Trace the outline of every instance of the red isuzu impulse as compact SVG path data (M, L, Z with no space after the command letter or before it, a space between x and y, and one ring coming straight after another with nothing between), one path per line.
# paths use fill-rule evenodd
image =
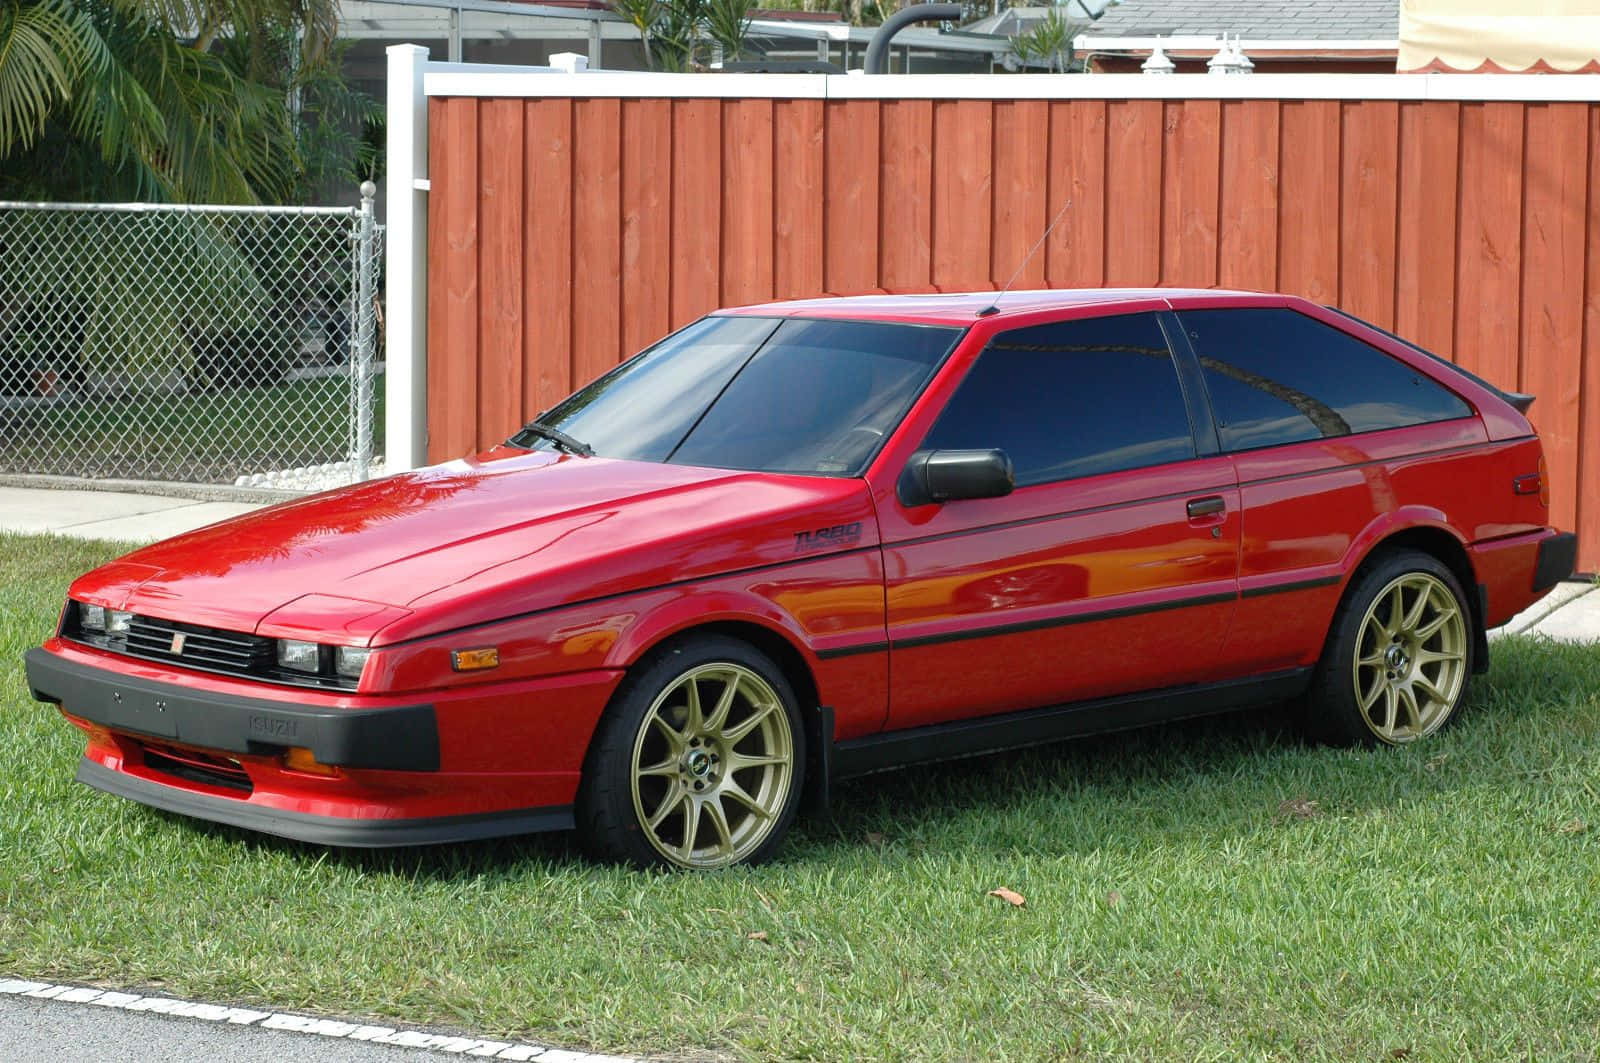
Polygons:
M54 636L26 657L30 687L88 735L79 781L163 809L305 841L354 846L411 845L575 826L597 854L646 866L719 867L769 856L802 803L845 776L1255 704L1285 703L1325 740L1390 746L1426 737L1450 720L1489 654L1485 636L1574 570L1575 539L1550 527L1544 466L1528 403L1372 326L1294 297L1206 291L1111 290L827 299L726 310L690 325L545 412L506 443L480 455L275 506L135 551L76 580Z

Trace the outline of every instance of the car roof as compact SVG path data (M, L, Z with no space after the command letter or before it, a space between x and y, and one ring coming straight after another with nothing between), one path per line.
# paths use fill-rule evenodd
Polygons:
M1010 317L1045 310L1177 299L1190 300L1235 299L1242 297L1261 298L1269 293L1208 289L1158 288L1096 288L1012 291L1002 295L992 290L960 293L883 294L818 298L764 303L725 309L718 313L759 316L842 317L947 324L969 324L980 317Z

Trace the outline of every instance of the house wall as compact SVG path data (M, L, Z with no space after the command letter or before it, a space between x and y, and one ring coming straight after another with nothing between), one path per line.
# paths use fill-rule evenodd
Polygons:
M527 419L663 334L718 306L825 293L986 289L1002 287L1065 201L1070 204L1039 254L1021 266L1017 286L1163 285L1282 290L1346 308L1454 360L1507 389L1532 392L1552 478L1552 522L1581 532L1580 568L1600 570L1600 177L1600 103L1561 100L1565 87L1538 89L1553 100L1438 98L1421 76L1252 78L1274 98L1195 98L1206 84L1238 78L790 78L812 96L686 96L680 77L655 95L647 76L603 84L580 76L462 93L460 77L429 84L427 456L441 461L496 444ZM1101 98L1001 98L992 82L1096 83ZM1459 80L1446 92L1469 98L1478 88ZM1146 98L1114 95L1118 84L1137 86ZM812 90L822 81L853 98Z

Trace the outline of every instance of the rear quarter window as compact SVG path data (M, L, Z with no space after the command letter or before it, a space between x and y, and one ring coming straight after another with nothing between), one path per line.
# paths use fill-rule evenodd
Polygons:
M1424 424L1470 416L1472 411L1466 402L1432 378L1359 339L1298 312L1280 307L1185 311L1178 315L1199 359L1225 450L1235 451Z

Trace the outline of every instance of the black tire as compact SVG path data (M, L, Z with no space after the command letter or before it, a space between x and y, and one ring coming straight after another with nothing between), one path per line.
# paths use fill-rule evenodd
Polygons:
M670 641L639 660L619 687L600 722L586 758L576 811L578 828L589 851L598 858L640 866L709 869L764 861L777 849L796 815L804 783L806 736L792 687L772 660L748 643L721 635L699 634ZM714 847L702 844L708 830Z
M1474 662L1474 618L1459 580L1448 567L1432 555L1413 549L1394 549L1375 556L1358 572L1336 612L1305 703L1305 724L1311 735L1330 744L1364 746L1402 745L1435 734L1454 719L1466 697Z

